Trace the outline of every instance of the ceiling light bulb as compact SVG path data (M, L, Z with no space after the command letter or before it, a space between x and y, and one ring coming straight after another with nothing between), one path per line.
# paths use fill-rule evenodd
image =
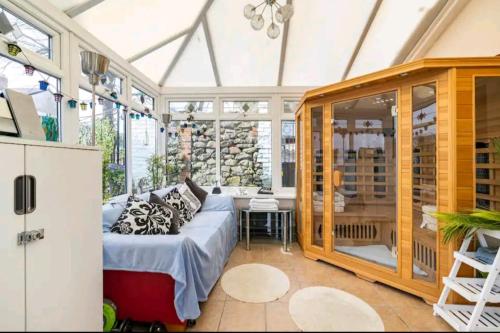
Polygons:
M274 23L270 23L272 24L268 27L267 32L268 37L272 39L276 39L279 35L280 33L280 29L278 25Z
M255 6L249 4L244 7L244 15L247 19L251 19L255 16L256 12L256 10Z
M292 17L294 13L294 9L292 5L288 4L286 4L278 9L276 12L275 16L276 20L280 23L283 23L288 20Z
M262 29L264 25L264 21L263 16L259 14L260 15L255 15L251 20L251 25L254 30L260 30Z

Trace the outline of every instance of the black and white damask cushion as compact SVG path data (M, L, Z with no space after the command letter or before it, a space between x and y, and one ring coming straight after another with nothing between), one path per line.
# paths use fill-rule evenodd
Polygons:
M172 221L174 215L172 211L165 207L153 203L149 203L143 200L130 195L125 208L118 220L112 226L110 230L112 232L122 234L149 235L164 235L168 234Z
M178 211L181 221L181 226L191 221L193 217L192 213L188 205L182 196L177 188L174 188L164 197L164 201L168 204L173 207Z
M199 199L196 197L187 184L183 184L179 186L178 190L184 200L188 205L188 207L193 215L200 209L202 205Z

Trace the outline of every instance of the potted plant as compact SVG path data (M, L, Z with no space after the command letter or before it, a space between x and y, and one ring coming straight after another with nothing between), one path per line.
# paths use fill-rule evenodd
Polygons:
M494 230L500 230L500 211L475 210L470 213L448 213L438 212L433 215L446 224L441 229L443 235L443 241L448 244L450 241L470 237L479 229ZM495 138L491 141L497 153L500 158L500 138Z

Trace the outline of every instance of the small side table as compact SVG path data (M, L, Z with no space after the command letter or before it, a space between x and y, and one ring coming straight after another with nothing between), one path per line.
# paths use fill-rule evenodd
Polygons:
M242 239L243 225L243 220L241 216L241 212L245 214L246 240L246 249L250 251L250 213L259 213L276 214L277 217L280 213L282 216L283 225L282 228L283 250L287 252L289 251L289 245L292 240L292 210L260 210L242 209L239 214L240 218L239 222L240 232L240 240ZM290 239L288 239L288 235L290 232Z

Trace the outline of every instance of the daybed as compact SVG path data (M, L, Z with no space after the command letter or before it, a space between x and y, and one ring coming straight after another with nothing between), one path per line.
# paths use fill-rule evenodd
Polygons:
M169 330L184 329L187 320L199 318L200 314L199 302L206 301L210 292L218 280L229 257L237 242L236 212L232 197L221 195L209 195L200 210L191 221L183 226L179 235L122 235L109 232L109 228L118 218L121 211L120 202L126 201L126 196L119 197L103 207L104 233L104 297L113 301L117 306L119 319L129 318L138 321L159 321L165 324ZM153 192L161 197L167 193L168 188ZM149 193L139 196L147 201Z

